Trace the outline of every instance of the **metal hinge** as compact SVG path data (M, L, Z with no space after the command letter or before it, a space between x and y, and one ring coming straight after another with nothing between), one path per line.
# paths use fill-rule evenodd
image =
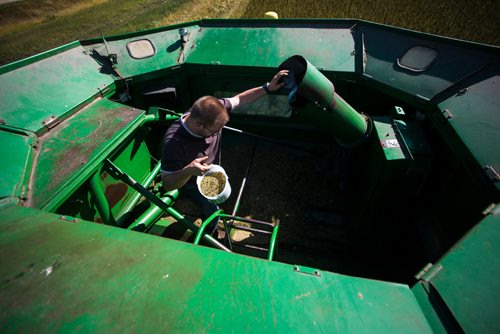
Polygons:
M442 112L443 116L447 119L449 119L453 118L453 114L447 109L444 109Z
M321 277L321 272L317 269L303 266L295 265L293 267L293 271L296 272L300 273L314 276Z
M98 87L98 89L102 96L105 97L106 93L110 90L110 87L109 86L103 85L102 89L101 87Z
M428 263L425 267L416 274L415 277L418 280L426 281L427 282L431 280L437 273L443 269L443 267L441 264L433 265L432 263Z
M486 167L485 165L485 171L487 175L493 182L497 182L500 181L500 174L491 166L487 165Z
M51 129L58 125L61 122L59 118L53 115L47 119L43 121L42 120L42 124L50 130Z
M24 186L22 186L20 195L20 199L25 200L27 199L28 195L27 196L28 192L28 188L25 184Z
M482 212L483 216L484 214L485 216L490 214L494 216L498 215L500 212L500 203L494 204L496 203L492 203Z
M61 220L74 223L78 223L78 219L70 216L66 216L62 215L58 218Z

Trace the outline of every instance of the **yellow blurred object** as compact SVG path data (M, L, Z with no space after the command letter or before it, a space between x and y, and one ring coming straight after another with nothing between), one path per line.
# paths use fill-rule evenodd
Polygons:
M275 12L271 11L264 13L264 18L273 19L278 19L278 14Z

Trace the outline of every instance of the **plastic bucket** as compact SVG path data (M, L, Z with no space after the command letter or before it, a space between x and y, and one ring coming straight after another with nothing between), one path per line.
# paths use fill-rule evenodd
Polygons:
M231 188L228 177L224 169L219 165L214 165L207 171L206 171L204 175L197 177L196 182L199 190L201 194L205 197L212 203L216 204L220 204L227 200L231 193ZM217 195L213 196L209 196L205 195L201 188L201 184L204 177L209 176L217 172L222 173L225 177L225 184L223 190Z

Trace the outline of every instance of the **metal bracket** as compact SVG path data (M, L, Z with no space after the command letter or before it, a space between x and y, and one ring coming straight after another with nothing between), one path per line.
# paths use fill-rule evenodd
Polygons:
M118 63L117 58L117 54L108 54L108 58L110 62L114 65L116 65Z
M58 125L61 122L59 118L53 115L47 119L43 121L42 120L42 124L50 130L51 129Z

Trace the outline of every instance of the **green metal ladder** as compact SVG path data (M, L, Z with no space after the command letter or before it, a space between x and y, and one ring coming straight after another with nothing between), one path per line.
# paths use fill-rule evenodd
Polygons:
M217 210L201 224L195 238L194 243L198 244L203 236L205 228L212 222L217 219L222 220L226 234L225 237L231 250L233 250L233 243L231 240L231 230L233 229L268 235L270 236L269 248L260 247L242 244L240 246L257 250L267 252L267 259L271 261L273 258L275 251L279 226L279 219L275 222L267 222L246 218L226 214L221 210ZM251 223L253 225L260 225L267 229L248 227L235 224L237 222Z

